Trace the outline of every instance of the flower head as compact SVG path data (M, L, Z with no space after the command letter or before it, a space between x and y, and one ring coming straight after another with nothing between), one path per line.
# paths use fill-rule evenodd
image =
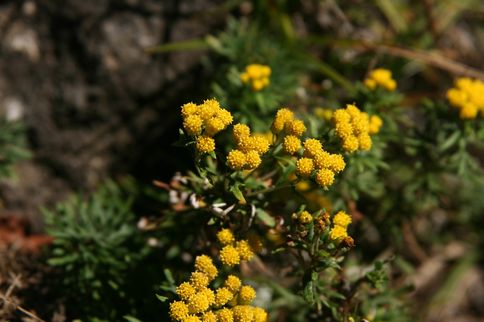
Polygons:
M252 307L247 305L238 305L232 308L235 321L240 322L251 322L253 321L254 313Z
M311 214L307 211L303 211L299 214L298 219L301 224L308 224L312 222L313 218Z
M199 136L196 141L196 148L199 153L206 153L213 152L215 149L215 142L213 138L208 136Z
M241 304L245 304L245 305L249 304L254 300L256 296L256 292L251 286L245 285L241 287L241 288L238 295L239 303Z
M305 156L311 157L312 158L322 151L323 151L323 147L320 141L316 139L311 139L313 138L309 139L306 139L304 142L304 147L305 151L304 152Z
M379 86L384 88L389 91L394 91L396 88L396 82L392 79L392 75L391 71L382 68L378 68L371 71L368 78L367 77L364 81L365 86L372 90Z
M220 259L223 264L228 266L232 266L236 265L240 263L240 257L239 253L235 247L231 245L226 245L221 249L220 254Z
M221 287L216 290L215 301L215 305L219 307L223 306L229 302L230 301L231 301L234 296L233 292L229 289L225 287Z
M202 317L202 322L217 322L217 319L216 314L211 311L207 311L209 312L205 312Z
M251 64L246 66L245 70L240 76L241 81L244 83L250 83L251 87L253 91L259 91L268 86L270 82L269 78L271 73L271 70L269 66L257 64Z
M369 130L369 134L374 135L372 134L377 134L380 130L381 127L383 123L382 119L378 116L376 115L372 115L370 118Z
M186 301L189 298L196 293L196 290L190 283L186 282L182 282L176 289L176 293L181 299Z
M285 127L286 132L290 135L293 135L299 137L306 131L306 126L305 126L303 121L301 120L296 119L286 122Z
M352 221L351 217L345 212L344 211L340 211L334 216L333 220L333 224L336 225L340 226L346 229L346 228Z
M235 293L236 292L240 289L241 285L241 282L239 278L233 275L229 275L225 281L224 284L224 286L228 288L231 292Z
M253 258L254 254L254 253L247 240L241 240L236 243L236 248L238 253L241 260L250 260Z
M237 150L234 150L230 151L227 157L227 163L230 168L234 170L240 170L245 166L246 162L246 156L244 152Z
M300 176L305 177L309 177L311 174L314 168L313 160L309 158L302 158L296 161L296 173Z
M188 316L189 312L188 306L183 302L181 301L175 301L171 303L170 304L169 313L171 318L176 321L181 321Z
M346 237L347 237L347 229L341 226L337 225L330 230L330 239L334 240L339 241Z
M272 131L275 135L276 134L280 133L284 128L287 122L288 122L294 119L294 115L292 111L291 111L287 108L282 108L277 111L277 112L272 125Z
M200 255L202 256L197 256L195 260L195 269L198 271L203 273L208 277L209 281L213 280L217 275L218 271L210 257L206 255Z
M301 146L301 142L299 138L295 136L291 135L289 135L284 137L283 146L284 151L290 154L294 154L295 153L299 150Z
M202 289L208 286L209 282L209 279L207 275L201 272L195 271L196 272L192 272L190 279L190 283L198 290Z
M217 319L218 322L234 322L234 318L232 310L227 308L223 308L220 310L216 311Z
M316 181L319 185L323 187L327 187L333 184L334 180L334 174L331 170L325 169L321 169L317 171L316 176Z
M222 229L217 233L217 238L222 245L227 245L232 244L235 240L234 236L231 230L226 228Z

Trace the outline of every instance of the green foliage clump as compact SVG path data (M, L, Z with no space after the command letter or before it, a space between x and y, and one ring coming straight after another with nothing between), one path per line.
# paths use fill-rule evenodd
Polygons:
M54 239L51 256L47 263L60 269L64 293L70 302L83 302L83 307L79 307L80 314L103 316L112 318L116 316L116 308L122 308L122 304L130 301L131 294L127 292L131 282L129 276L140 264L150 251L144 244L144 238L136 226L136 218L132 208L132 199L127 197L121 188L112 181L103 186L86 200L77 195L64 202L58 204L54 210L44 212L47 226L47 231Z
M14 122L8 121L3 118L0 118L0 178L8 178L14 176L14 165L23 160L30 158L30 153L26 147L27 145L24 125L20 122Z

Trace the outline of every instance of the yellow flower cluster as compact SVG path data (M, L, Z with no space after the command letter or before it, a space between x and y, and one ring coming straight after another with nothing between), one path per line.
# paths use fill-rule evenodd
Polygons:
M348 104L346 109L338 109L333 114L333 120L337 136L342 140L342 146L344 150L351 153L357 150L371 150L372 142L370 135L370 118L368 114L359 110L355 105ZM379 118L373 118L373 131L379 131L381 119Z
M198 105L191 103L186 103L181 108L181 112L183 119L183 126L187 134L196 138L196 148L199 153L208 153L214 151L215 147L214 135L223 130L232 123L233 119L231 113L227 110L221 107L218 101L214 99L209 99Z
M380 117L376 115L372 115L371 117L370 115L369 126L369 134L372 135L377 134L380 130L381 126L383 125L383 121Z
M397 85L394 79L392 79L392 75L391 71L386 69L379 68L371 71L368 78L367 77L364 81L365 86L372 90L373 90L377 87L382 87L389 91L394 91Z
M218 289L210 289L209 284L218 274L217 268L214 265L210 257L203 255L197 257L195 263L195 270L192 274L189 282L183 282L177 287L176 292L180 299L169 304L169 314L172 320L186 322L267 322L268 318L267 312L260 308L249 305L256 298L256 292L251 286L243 285L239 278L233 275L229 275Z
M296 174L301 177L312 177L315 171L314 179L319 186L327 187L333 184L335 174L343 171L346 165L342 155L338 154L332 154L324 150L320 141L313 138L305 140L303 145L304 147L304 152L303 157L298 159L296 162Z
M347 237L348 237L347 230L348 225L352 222L351 218L347 213L343 211L339 211L333 218L333 226L330 231L330 239L337 241L340 241Z
M455 87L448 90L447 93L447 98L451 105L459 109L459 114L461 119L475 119L479 111L483 117L484 115L484 82L476 79L475 80L468 78L458 78L455 82Z
M315 115L320 118L328 122L331 120L333 112L333 110L329 108L316 107L314 111Z
M270 143L264 135L251 135L250 129L247 125L238 123L233 128L233 133L236 143L236 149L229 152L227 156L227 163L230 168L234 170L240 170L244 169L248 170L252 170L258 167L261 163L261 156L269 150Z
M269 78L271 74L271 69L269 66L258 64L251 64L246 66L245 70L240 76L241 81L246 84L250 83L251 87L253 91L259 91L268 86L270 82Z
M225 265L230 266L238 265L241 260L248 261L252 259L254 255L252 248L247 240L236 240L231 230L226 228L221 230L217 234L217 238L223 246L219 254L221 262Z
M306 131L306 127L303 121L295 118L293 112L286 108L280 108L277 112L274 118L271 129L273 133L277 135L284 131L283 148L285 152L292 155L299 151L301 147L301 142L300 138L304 133Z

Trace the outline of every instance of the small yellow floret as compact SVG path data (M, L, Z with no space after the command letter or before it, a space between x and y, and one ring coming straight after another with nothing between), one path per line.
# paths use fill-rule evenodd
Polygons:
M181 299L186 301L189 298L196 293L196 290L190 283L186 282L182 282L176 289L176 293Z
M270 82L269 77L271 73L271 70L269 66L257 64L251 64L245 67L245 72L241 73L240 78L243 83L250 83L251 87L253 91L259 91L268 86Z
M321 169L317 171L316 178L315 178L317 183L321 186L323 187L327 187L333 184L334 180L334 174L331 170L325 169Z
M265 84L263 80L261 79L256 79L252 81L252 83L251 87L253 91L258 91L262 90L265 86L263 85Z
M183 126L187 134L191 136L195 136L200 134L202 130L202 126L203 122L201 118L197 115L189 115L184 119L183 124Z
M232 308L232 309L234 317L234 321L237 322L252 322L253 320L254 313L252 307L247 305L238 305Z
M241 285L241 281L238 277L233 275L229 275L225 281L224 284L224 286L234 293L238 291L240 289Z
M236 248L238 253L241 260L250 260L253 258L254 254L247 240L241 240L236 243Z
M204 134L208 135L209 136L213 136L224 129L225 125L220 118L216 117L213 117L206 121L205 126L205 130Z
M322 150L314 155L313 162L314 160L314 165L317 169L321 169L328 168L332 160L331 159L331 154L326 151Z
M351 118L349 113L344 109L337 109L333 114L333 121L335 124L340 123L349 123Z
M346 228L345 228L341 226L337 225L333 227L330 232L330 239L339 241L348 236Z
M377 84L375 80L370 78L368 78L364 80L364 83L366 87L372 90L376 88Z
M286 123L285 128L286 132L291 135L293 135L299 137L306 131L306 126L305 126L303 121L302 120L294 119L296 120L292 120Z
M207 287L199 291L199 293L206 297L209 303L209 305L213 305L215 302L215 294L213 290Z
M231 290L225 287L221 287L216 290L215 301L215 305L219 307L224 305L231 301L234 296L234 295L231 291Z
M254 318L253 322L267 322L268 320L268 315L266 311L261 308L257 307L256 306L253 310L254 314Z
M283 146L283 148L286 153L293 154L297 152L300 148L301 146L301 142L299 138L295 136L291 135L287 135L289 136L284 137Z
M233 122L233 118L231 114L228 110L222 109L218 112L217 116L222 122L224 124L224 128L231 124Z
M272 132L276 134L280 133L284 128L286 123L294 119L294 115L293 112L286 108L282 108L277 111L277 112L272 125Z
M182 322L201 322L201 321L198 316L192 315L190 315L185 318L184 318Z
M217 238L222 245L227 245L232 244L235 240L234 236L231 230L226 228L222 229L217 233Z
M198 109L197 105L192 102L184 104L181 108L181 113L183 118L185 118L191 115L194 115L198 113Z
M237 150L234 150L230 151L227 157L227 163L230 168L234 170L240 170L245 166L246 162L246 156L244 152Z
M191 314L195 313L201 313L207 311L210 305L209 300L205 295L204 293L197 293L192 296L188 299L187 304L189 311Z
M188 306L183 302L181 301L175 301L171 303L170 304L169 312L171 319L172 319L176 321L181 321L188 316L189 312Z
M305 156L312 158L313 157L317 154L321 152L323 149L323 147L320 141L316 139L311 139L306 139L304 142L304 147L305 151L304 152Z
M239 304L243 304L244 305L249 304L254 300L256 296L256 292L251 286L245 285L241 287L241 288L238 295Z
M255 150L251 150L246 153L246 168L250 170L252 170L258 167L261 163L261 159L259 154Z
M204 288L208 286L209 282L209 278L204 273L195 271L197 272L191 272L190 282L192 286L193 285L195 289L199 290Z
M202 256L197 256L195 262L195 269L198 271L203 273L208 277L209 281L211 281L217 276L218 272L218 271L212 260L209 256L205 255L200 255Z
M336 225L346 228L352 221L351 217L345 212L344 211L340 211L334 216L333 220L333 224Z
M252 146L251 148L256 151L261 155L267 152L269 149L270 144L267 138L262 135L254 135L251 139Z
M364 82L365 86L372 90L379 86L384 88L390 91L395 91L397 83L392 79L392 75L391 71L382 68L378 68L371 71L368 78Z
M202 104L198 106L198 114L202 119L202 120L206 121L213 117L218 113L221 108L219 103L217 100L213 99L207 99L209 100L205 100Z
M476 79L465 78L458 78L455 82L455 87L448 90L446 95L451 105L459 109L459 115L461 119L475 119L480 110L482 116L484 116L484 82Z
M232 266L236 265L240 263L240 257L239 253L236 248L230 245L226 245L221 249L220 254L220 259L223 264L228 266Z
M205 313L204 314L202 317L202 322L217 322L217 319L216 314L210 311Z
M367 151L371 149L372 145L372 141L370 135L366 133L365 133L358 136L358 144L360 149L363 150Z
M329 108L324 108L319 107L315 108L314 112L316 116L325 120L326 121L330 121L332 118L333 110L332 110Z
M199 136L196 141L196 148L199 153L206 153L213 152L215 149L215 141L212 137L206 136Z
M344 150L350 153L355 152L357 149L358 151L359 143L358 138L354 136L349 136L343 140L343 144L342 146Z
M331 170L336 173L343 171L346 165L346 164L342 155L338 154L330 154L328 158L327 168Z
M466 103L461 107L459 115L461 119L472 119L476 118L478 111L478 110L477 106L471 103Z
M376 115L372 115L370 118L369 130L369 134L374 135L372 134L377 134L380 130L381 127L383 123L382 119L378 116Z
M303 211L299 214L298 219L301 224L308 224L312 222L313 218L311 214L307 211Z
M296 161L296 171L297 175L304 177L309 177L311 174L314 168L313 160L309 158L302 158Z
M236 141L237 142L238 142L243 138L249 137L251 133L250 129L247 125L239 123L233 126L233 134Z
M218 322L234 322L234 318L232 310L227 308L223 308L223 309L217 311L216 313Z

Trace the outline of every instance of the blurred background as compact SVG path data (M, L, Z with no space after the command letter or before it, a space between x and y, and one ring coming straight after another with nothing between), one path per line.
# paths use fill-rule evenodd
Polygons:
M484 2L480 0L403 0L343 1L327 0L273 1L157 0L2 0L0 4L0 113L2 120L1 140L10 140L4 153L12 155L12 167L0 183L0 286L9 285L11 271L23 272L25 288L29 288L29 278L36 282L29 256L50 240L45 234L41 208L50 208L74 193L90 193L108 179L131 178L149 186L153 180L169 180L176 171L183 171L191 166L187 151L174 146L180 125L179 107L187 101L199 101L213 95L212 81L217 75L217 68L227 60L214 49L214 38L226 30L231 20L264 25L258 31L260 39L265 33L283 35L291 45L300 43L322 64L315 81L297 80L327 92L338 92L345 83L362 79L367 71L378 64L392 69L402 91L406 92L405 104L412 109L422 97L440 98L456 76L464 74L478 78L484 75ZM484 274L481 265L471 265L449 285L453 294L442 302L426 303L426 321L484 321ZM435 276L446 276L448 265L464 250L453 244L434 256L425 255L417 268L415 300L428 297L439 290L441 280ZM294 102L304 94L296 89ZM27 249L27 255L18 255Z

